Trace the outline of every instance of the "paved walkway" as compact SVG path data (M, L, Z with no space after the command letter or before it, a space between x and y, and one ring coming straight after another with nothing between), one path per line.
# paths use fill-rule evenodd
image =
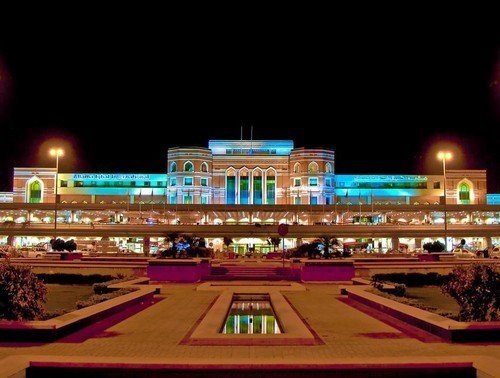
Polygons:
M213 363L273 363L299 362L314 363L330 363L339 359L357 359L366 360L390 358L400 358L411 359L422 356L452 358L452 356L484 356L500 359L500 344L450 344L428 334L410 329L409 333L393 327L349 305L339 294L338 285L324 284L306 284L307 291L283 292L292 304L326 344L313 346L200 346L179 345L182 340L219 293L212 291L196 291L197 284L174 284L162 286L162 300L122 321L94 333L83 338L67 337L56 342L43 344L25 343L0 343L0 359L15 355L42 355L114 357L128 358L132 360L145 359L164 359L182 362L209 361Z

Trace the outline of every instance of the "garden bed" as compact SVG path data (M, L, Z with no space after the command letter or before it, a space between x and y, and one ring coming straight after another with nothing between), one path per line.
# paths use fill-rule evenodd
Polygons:
M47 320L27 321L14 321L0 320L0 339L6 340L27 341L46 341L53 340L57 338L81 328L110 315L114 314L139 303L153 300L153 295L159 291L157 287L148 285L149 279L145 278L141 278L113 284L108 286L113 292L106 294L97 296L93 295L87 299L88 307L82 308ZM100 297L94 301L93 297ZM101 299L107 299L102 302ZM79 305L84 302L78 302Z
M393 300L400 303L435 313L439 315L447 317L451 319L458 320L459 306L453 298L442 293L440 287L436 286L426 286L422 287L412 287L406 288L406 292L404 296L396 296L384 291L381 291L375 288L369 289L368 291L379 296Z
M497 342L500 338L500 321L482 322L461 322L406 304L394 300L395 296L384 293L381 295L374 294L371 287L367 285L351 285L353 286L342 287L341 292L347 294L349 299L367 306L414 326L436 335L451 342L468 342L472 341L491 342Z

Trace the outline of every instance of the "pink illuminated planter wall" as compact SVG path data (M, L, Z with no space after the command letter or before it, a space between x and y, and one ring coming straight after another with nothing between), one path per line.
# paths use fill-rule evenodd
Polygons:
M324 261L312 261L302 260L303 266L302 264L300 277L302 281L349 281L355 276L354 260Z
M164 282L198 282L204 276L210 274L210 263L206 260L194 259L192 260L150 260L147 269L147 274L151 281Z

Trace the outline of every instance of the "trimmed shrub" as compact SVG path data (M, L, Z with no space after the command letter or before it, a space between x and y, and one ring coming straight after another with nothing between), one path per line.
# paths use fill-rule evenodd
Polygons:
M43 304L46 300L46 296L47 290L43 282L38 279L29 266L14 266L9 263L0 264L0 317L9 320L33 320L44 315L44 310Z
M405 296L406 292L406 285L393 282L387 282L379 280L372 280L371 285L378 290L382 292L391 294L395 296L401 297ZM394 287L392 288L384 288L385 283L387 285L391 285Z
M110 292L106 294L102 294L98 295L98 294L93 295L89 298L87 300L77 301L76 304L77 309L88 307L123 295L130 293L137 290L136 288L123 288L118 290Z
M423 249L431 253L437 253L445 251L445 245L441 242L437 240L433 242L431 242L425 243L422 247L424 248Z
M372 281L379 281L399 283L404 284L409 287L432 286L441 286L447 282L449 278L449 275L442 275L438 273L432 272L427 274L419 273L398 273L376 274L371 277Z
M442 291L455 299L460 307L459 320L464 321L494 321L500 319L500 274L496 272L490 265L476 263L465 267L458 267L453 270L450 276L450 280L442 287Z
M44 273L41 273L36 276L45 283L62 284L77 284L90 285L96 283L109 281L114 279L115 277L108 275L93 274L91 275L74 274L60 273L48 274Z
M93 290L95 294L105 294L114 291L118 290L116 289L111 289L107 286L127 281L134 279L136 277L121 277L104 282L102 282L93 284Z

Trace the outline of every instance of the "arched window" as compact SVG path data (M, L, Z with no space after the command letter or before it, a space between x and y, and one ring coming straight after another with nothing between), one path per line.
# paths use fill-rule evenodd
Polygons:
M235 204L236 202L236 173L234 169L230 169L226 171L226 204Z
M470 199L470 190L469 185L465 184L467 183L463 183L460 185L459 192L459 199L462 201L469 201Z
M204 172L208 172L208 164L205 162L203 162L201 166L201 171Z
M301 168L300 163L296 162L298 163L295 163L293 171L295 173L300 173Z
M325 172L327 173L331 173L333 172L332 165L330 162L327 162L325 165Z
M40 203L41 201L41 196L42 194L40 181L36 180L31 183L29 187L29 203Z
M194 167L192 163L189 161L184 164L184 172L192 172L194 171Z
M319 170L318 164L315 162L311 162L308 167L308 172L311 173L317 173Z
M176 162L172 162L170 166L170 172L177 172L177 166Z

